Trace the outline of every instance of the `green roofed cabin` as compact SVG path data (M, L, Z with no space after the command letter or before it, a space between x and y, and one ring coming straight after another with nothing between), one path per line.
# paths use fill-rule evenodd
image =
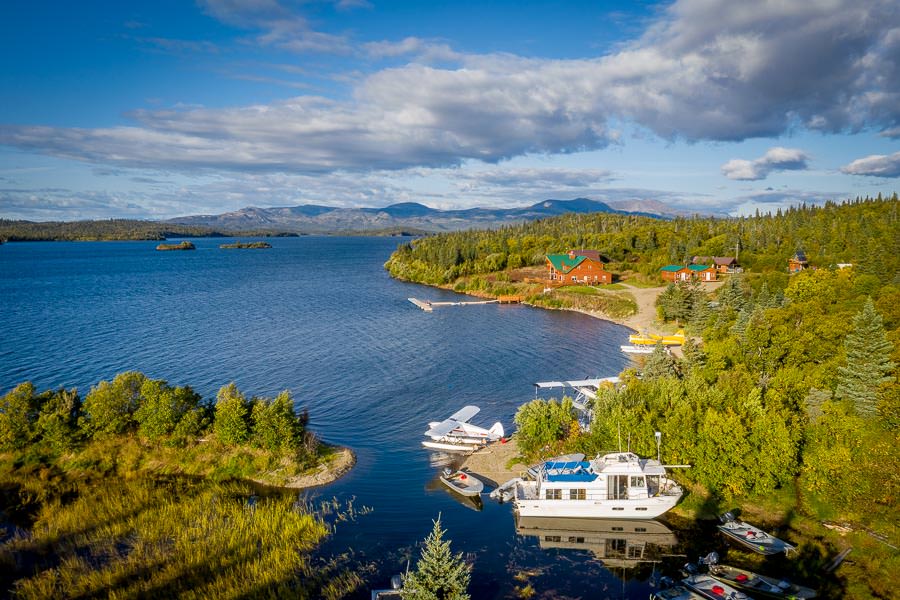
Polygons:
M663 280L672 282L683 281L688 281L691 276L691 272L685 267L681 265L666 265L660 269L660 274Z
M691 276L700 280L701 281L716 281L717 277L717 271L714 265L691 264L686 268L691 272Z
M660 269L660 274L663 280L674 282L683 282L698 279L701 281L715 281L717 278L717 272L714 265L699 265L693 264L688 266L676 265L666 265Z
M552 254L546 255L546 262L548 270L548 279L551 286L583 284L587 285L612 283L612 273L605 270L605 266L598 252L593 250L571 250L566 254Z

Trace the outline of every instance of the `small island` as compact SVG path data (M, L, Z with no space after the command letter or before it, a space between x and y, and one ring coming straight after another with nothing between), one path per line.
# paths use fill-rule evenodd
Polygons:
M183 250L196 250L195 245L191 242L187 241L183 241L178 244L168 244L164 243L157 245L156 250L160 251Z
M268 249L272 248L271 244L262 241L248 242L239 242L241 241L228 244L223 244L218 247L225 249Z

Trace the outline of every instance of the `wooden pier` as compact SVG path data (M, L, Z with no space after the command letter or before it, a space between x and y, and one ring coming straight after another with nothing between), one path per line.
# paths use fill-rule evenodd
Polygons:
M408 301L427 312L432 312L434 307L450 306L484 305L488 304L517 303L521 301L520 297L516 296L502 296L497 299L478 301L441 301L435 302L413 298L408 298Z

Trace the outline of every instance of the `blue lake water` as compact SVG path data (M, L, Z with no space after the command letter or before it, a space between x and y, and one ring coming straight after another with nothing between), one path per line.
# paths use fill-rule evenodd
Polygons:
M516 573L527 570L538 597L647 598L649 569L605 567L588 551L559 549L569 538L552 533L542 536L518 536L511 506L485 501L483 511L470 510L433 482L439 470L430 454L420 446L428 421L442 419L468 403L482 407L474 422L488 425L499 419L510 432L516 407L534 397L532 382L618 374L628 361L618 350L628 331L623 327L575 313L496 305L450 307L424 313L406 300L411 296L436 300L460 298L457 294L391 280L382 266L399 241L391 238L300 237L271 239L272 250L220 250L221 239L195 239L196 252L155 252L156 242L10 243L0 247L0 394L29 379L40 389L76 386L83 396L97 382L129 369L178 385L189 384L206 398L232 380L245 394L271 396L287 388L311 414L311 427L326 441L351 447L357 453L358 464L348 476L309 495L311 499L336 497L373 510L350 524L341 524L324 550L335 553L351 552L353 562L375 565L365 574L376 587L404 567L411 547L429 533L432 520L440 514L454 548L473 560L472 598L513 597ZM578 548L579 535L569 547Z

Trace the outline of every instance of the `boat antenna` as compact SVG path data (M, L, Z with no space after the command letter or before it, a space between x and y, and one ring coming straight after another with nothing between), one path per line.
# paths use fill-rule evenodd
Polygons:
M661 432L657 431L655 433L655 437L657 445L658 462L661 464L660 451L661 436Z
M630 452L631 433L629 430L628 439L628 444L627 451Z
M620 425L617 421L617 426L618 446L618 451L621 452L621 434Z

